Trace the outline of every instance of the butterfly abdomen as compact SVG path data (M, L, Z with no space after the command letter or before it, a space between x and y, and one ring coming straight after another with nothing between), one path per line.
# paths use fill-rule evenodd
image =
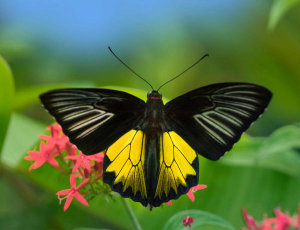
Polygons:
M157 179L159 171L159 148L160 148L159 144L160 136L161 132L156 132L152 129L145 131L146 138L145 151L145 160L144 169L145 179L148 197L148 201L150 204L155 194L155 190L157 182Z
M155 100L150 98L149 99L146 104L145 117L145 122L143 128L146 136L145 149L145 162L144 169L146 181L146 185L148 197L149 204L154 198L156 185L158 180L159 167L159 163L160 159L159 160L160 144L160 138L163 132L163 128L164 106L161 98L155 96Z

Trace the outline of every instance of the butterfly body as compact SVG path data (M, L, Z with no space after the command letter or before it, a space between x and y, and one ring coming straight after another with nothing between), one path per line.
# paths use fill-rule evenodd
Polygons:
M41 95L41 100L45 107L56 119L72 142L85 154L93 154L106 150L103 169L103 181L111 186L112 190L141 203L145 206L156 207L172 199L176 199L187 192L190 188L198 183L199 165L197 153L211 160L217 160L227 152L250 125L254 121L261 115L267 106L272 96L271 92L265 88L257 85L245 83L218 83L193 90L164 104L160 93L156 91L149 92L146 103L140 99L124 92L105 89L62 89L50 91Z

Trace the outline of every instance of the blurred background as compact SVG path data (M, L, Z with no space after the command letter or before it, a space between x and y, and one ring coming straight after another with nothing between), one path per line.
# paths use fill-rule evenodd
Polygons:
M52 121L49 115L42 109L38 100L39 93L55 88L64 87L126 87L128 92L133 88L147 92L150 87L131 73L112 56L106 47L111 46L116 53L138 73L150 82L155 88L182 71L207 52L211 56L188 72L162 89L162 94L169 99L196 88L218 82L250 82L265 86L273 92L274 97L267 111L247 132L249 136L267 138L280 127L297 123L300 119L300 70L299 66L300 54L300 4L290 8L272 29L268 25L274 1L233 0L223 1L212 0L184 1L173 0L159 1L70 1L9 0L0 2L0 55L8 62L14 75L15 91L13 106L13 113L2 153L3 168L0 179L0 229L71 229L82 226L91 227L107 227L111 229L131 229L129 221L119 200L107 202L103 197L98 197L91 201L89 209L76 204L65 213L56 198L55 193L69 185L68 179L59 179L59 185L55 184L58 174L52 175L53 170L50 166L27 173L28 164L22 160L28 150L33 148L38 143L37 134L44 132L44 128ZM161 229L168 218L179 211L189 209L199 209L208 211L222 217L238 229L242 226L241 207L247 207L250 213L259 218L265 213L272 214L272 210L278 206L295 213L300 199L300 182L297 172L291 174L276 170L277 166L267 167L246 166L242 164L228 164L224 162L209 162L200 158L200 183L209 185L207 190L198 192L194 204L184 197L174 202L173 207L165 206L150 212L139 204L131 202L135 212L144 229Z

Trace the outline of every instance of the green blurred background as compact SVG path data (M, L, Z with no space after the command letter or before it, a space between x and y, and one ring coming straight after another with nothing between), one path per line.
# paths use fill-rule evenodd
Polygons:
M34 148L38 142L37 134L45 132L44 128L53 120L42 108L38 100L39 93L58 87L126 87L128 92L135 92L132 88L148 91L149 87L127 70L109 53L107 46L111 46L115 52L156 88L173 76L179 73L206 53L211 54L208 58L177 80L164 87L162 92L165 97L171 99L187 91L212 83L238 81L260 84L270 89L275 94L267 111L246 133L252 136L243 139L231 155L242 159L237 161L229 159L219 162L209 162L200 158L200 184L208 184L208 189L198 192L194 203L183 197L173 203L172 208L165 205L150 212L139 204L131 202L143 229L162 229L168 219L177 212L189 209L199 209L211 212L226 220L238 229L242 226L241 207L247 207L250 213L260 219L263 213L271 214L273 209L278 206L295 213L300 199L300 163L300 146L299 131L284 133L270 144L278 148L292 139L293 143L286 148L293 151L291 160L283 160L277 155L267 161L276 163L256 165L247 156L255 154L271 138L274 131L283 126L296 124L300 119L300 28L300 6L295 0L255 1L251 0L205 1L131 1L63 1L12 0L0 2L0 55L7 61L14 75L15 93L13 99L3 94L0 111L13 111L2 151L2 162L0 182L0 229L71 229L82 226L89 227L106 227L112 229L133 229L120 200L107 202L103 196L90 201L88 208L73 204L65 214L55 195L57 191L69 187L68 177L62 176L48 165L28 173L29 163L22 160L27 151ZM8 89L8 84L5 80L0 78L0 90ZM3 122L3 134L6 129Z

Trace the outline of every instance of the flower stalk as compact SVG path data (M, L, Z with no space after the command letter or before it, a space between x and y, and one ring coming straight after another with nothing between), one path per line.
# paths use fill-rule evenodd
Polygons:
M132 223L132 226L133 224L135 230L142 230L142 228L138 221L138 220L132 209L131 205L129 203L126 199L121 197L121 200L126 212Z

